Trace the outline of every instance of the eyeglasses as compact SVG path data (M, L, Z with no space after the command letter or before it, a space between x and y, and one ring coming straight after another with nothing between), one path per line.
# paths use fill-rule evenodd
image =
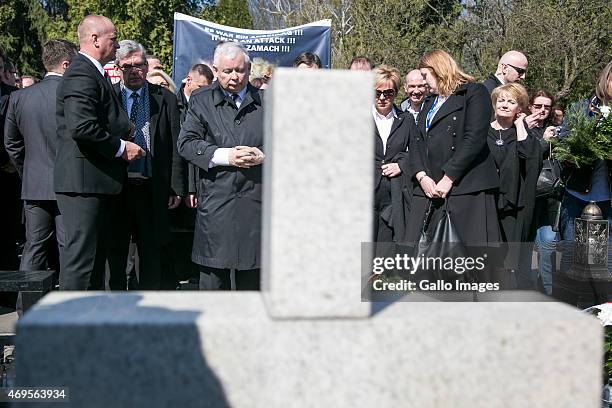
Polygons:
M525 74L526 74L527 70L528 69L517 67L511 64L505 64L511 67L521 76Z
M552 105L538 104L532 104L532 105L535 109L539 109L543 108L547 110L550 110L552 107Z
M148 65L145 61L144 63L133 65L126 64L122 66L118 65L116 66L121 70L125 72L134 69L142 70Z
M379 90L375 90L376 99L380 98L381 95L385 95L383 96L387 99L392 98L394 97L396 93L394 89L386 89L381 91Z

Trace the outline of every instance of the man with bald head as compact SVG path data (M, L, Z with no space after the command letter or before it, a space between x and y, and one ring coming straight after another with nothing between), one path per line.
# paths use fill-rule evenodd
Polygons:
M528 65L528 61L525 55L521 52L512 50L507 52L500 58L495 75L490 75L483 83L489 92L490 95L494 89L499 86L508 83L521 82L525 79Z
M104 288L104 273L108 236L113 221L108 216L111 207L122 191L127 174L127 163L144 155L143 148L132 142L133 128L102 66L114 59L118 45L115 27L107 17L96 15L89 15L82 20L78 28L80 52L72 60L57 89L57 130L58 136L54 178L54 186L58 206L63 219L65 232L65 245L60 253L60 290L99 290Z
M406 74L404 88L407 97L401 102L400 107L402 111L407 111L412 114L416 123L416 121L424 99L429 92L429 88L420 71L415 69Z

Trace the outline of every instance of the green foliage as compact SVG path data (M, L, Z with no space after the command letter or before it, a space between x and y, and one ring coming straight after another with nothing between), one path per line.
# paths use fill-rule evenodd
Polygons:
M598 73L609 60L612 53L612 32L609 28L612 17L612 10L608 3L597 0L520 0L510 1L488 0L476 0L470 3L465 16L457 20L456 27L465 45L466 55L466 68L481 79L494 72L501 55L511 49L522 50L529 58L529 68L525 83L529 90L544 89L550 91L556 98L566 102L579 99L580 95L588 93L592 90Z
M36 0L7 0L0 5L0 46L15 63L21 74L26 74L38 76L44 71L40 57L41 49L41 45L36 25L40 18L46 15Z
M250 14L249 8L247 0L220 0L217 5L212 5L204 8L199 17L200 18L219 24L240 28L251 29L253 28L253 20Z
M612 114L607 119L598 114L594 117L589 117L584 108L579 105L573 105L567 112L566 117L569 134L559 139L554 139L554 152L557 159L563 161L569 162L579 168L586 165L591 165L599 160L612 160Z

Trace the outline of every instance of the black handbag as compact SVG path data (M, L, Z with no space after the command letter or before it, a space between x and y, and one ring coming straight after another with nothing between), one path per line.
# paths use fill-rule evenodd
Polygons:
M431 200L424 220L418 247L417 256L422 256L426 259L438 258L442 259L442 266L446 258L452 258L454 259L467 256L467 251L457 232L447 207L448 199L444 203L443 213L435 228L432 233L427 234L433 210L433 203ZM456 273L455 271L442 268L435 267L433 268L427 268L424 272L436 279L449 280L465 280L465 275ZM439 267L439 263L433 262Z
M550 145L549 159L543 160L543 166L538 178L536 186L536 198L547 197L557 193L563 189L563 184L561 176L561 166L559 162L552 157L552 145Z

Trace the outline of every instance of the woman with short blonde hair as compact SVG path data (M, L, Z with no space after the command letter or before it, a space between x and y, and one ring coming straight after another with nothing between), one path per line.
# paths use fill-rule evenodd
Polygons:
M529 106L529 96L524 86L520 84L516 83L507 83L496 88L492 91L491 98L492 103L494 108L497 100L502 93L505 93L511 96L517 103L520 111L519 113L527 113Z
M540 144L533 132L528 131L525 120L529 99L526 89L522 85L515 83L508 83L494 89L491 96L495 117L490 126L487 141L500 178L500 184L497 206L503 241L509 244L504 261L503 276L511 279L510 289L515 283L514 279L522 282L532 279L515 279L510 271L520 271L521 259L531 261L532 245L520 244L533 241L533 217L536 199L536 186L542 162L542 152Z
M393 84L393 88L397 94L399 90L401 82L400 73L398 69L390 67L386 65L380 65L374 69L375 79L375 88L382 84L389 81Z
M405 113L395 107L394 102L399 90L400 82L400 74L397 69L384 65L380 65L374 70L375 78L375 97L372 111L375 127L374 208L374 227L373 242L403 242L405 238L406 220L408 208L405 204L403 192L408 186L408 152L411 139L418 134L411 114L407 120Z

